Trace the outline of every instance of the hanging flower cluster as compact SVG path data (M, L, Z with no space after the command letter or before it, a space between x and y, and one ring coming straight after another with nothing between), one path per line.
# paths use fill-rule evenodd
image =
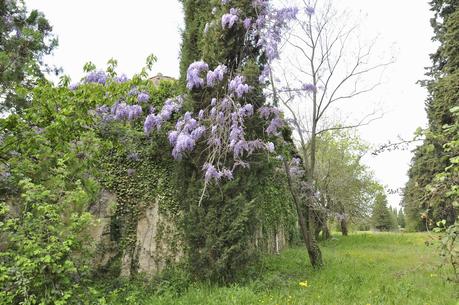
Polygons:
M103 71L92 71L86 76L86 80L85 78L86 83L92 83L105 84L107 80L107 74Z
M111 107L104 105L96 108L96 113L105 121L111 121L115 120L124 121L131 121L136 120L142 117L143 113L142 107L139 105L129 105L124 102L117 102Z
M218 65L212 70L206 62L202 60L189 64L186 76L186 88L194 93L202 89L214 96L209 98L205 108L185 113L176 121L174 130L168 130L168 140L172 147L172 157L179 160L191 152L201 143L204 147L205 159L202 169L206 184L224 179L232 179L235 168L248 166L247 157L257 152L276 152L274 143L258 139L250 139L245 129L245 124L256 116L267 122L265 131L268 136L276 136L280 134L279 129L285 125L279 109L267 105L257 109L247 100L252 89L244 76L233 71L229 71L228 67L222 64ZM269 0L254 0L252 4L258 16L247 16L240 8L228 7L231 1L223 0L221 8L226 11L218 16L219 9L213 7L212 14L216 19L206 25L205 32L217 24L220 17L222 31L236 28L243 29L248 33L247 38L253 40L247 42L258 48L268 61L261 74L260 81L270 76L270 62L279 56L278 47L281 40L282 31L287 27L287 23L298 15L298 8L275 9L269 5ZM172 114L180 111L183 103L183 97L166 100L163 107L157 114L152 106L144 122L144 133L150 136L153 130L160 130L164 123L172 118ZM142 106L117 103L110 110L100 107L97 111L111 116L115 120L133 120L142 116ZM138 104L149 102L150 96L145 92L141 92L136 88L132 88L128 95L137 97ZM87 76L86 82L106 83L106 78L98 72ZM308 87L304 89L312 92L313 88Z
M151 113L146 117L144 125L144 131L147 135L151 133L152 129L156 128L158 130L160 129L164 122L168 121L171 117L174 112L180 111L183 103L183 97L180 96L174 99L168 99L159 113L157 114L154 113L154 109L151 109Z

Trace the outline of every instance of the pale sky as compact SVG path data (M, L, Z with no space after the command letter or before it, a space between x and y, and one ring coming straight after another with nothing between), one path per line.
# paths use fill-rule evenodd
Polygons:
M65 73L77 82L83 75L82 68L85 62L92 61L99 69L104 69L109 58L116 58L119 63L118 71L130 75L139 72L144 65L146 57L152 53L158 57L158 61L153 70L152 76L159 72L172 77L179 77L179 64L180 30L183 26L183 14L180 3L175 0L133 0L129 1L89 0L70 1L66 0L26 0L27 7L37 9L45 13L59 39L59 46L48 62L63 67ZM396 141L398 136L408 139L412 136L417 127L425 127L426 123L424 104L427 94L416 82L424 77L424 68L431 64L429 54L434 51L435 47L431 40L432 32L429 21L432 15L427 0L334 0L338 8L347 8L354 13L362 15L362 39L378 36L378 44L383 51L395 55L396 63L389 67L384 74L383 85L348 107L358 113L363 102L367 105L383 108L385 113L383 118L360 130L360 134L364 140L376 146L391 141ZM381 183L393 189L403 187L407 179L406 174L412 154L408 151L394 151L375 156L368 155L364 160L374 171L376 176ZM401 197L392 194L389 199L391 206L398 206Z

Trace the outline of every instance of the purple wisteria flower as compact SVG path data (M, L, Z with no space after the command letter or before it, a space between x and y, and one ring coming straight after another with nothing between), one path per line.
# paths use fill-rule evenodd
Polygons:
M202 87L204 86L204 79L200 77L200 75L203 71L207 71L208 69L208 64L203 61L198 61L191 64L190 65L187 71L187 88L190 89Z
M141 106L137 105L127 105L127 104L123 102L124 103L115 103L111 110L115 120L135 120L141 117L143 113ZM99 108L99 112L103 110Z
M266 145L266 149L271 153L274 153L275 149L275 147L274 143L270 142L269 141Z
M150 95L148 93L144 92L140 92L137 97L138 102L141 103L149 101L150 97Z
M244 83L245 80L243 76L238 75L233 79L229 82L228 89L230 93L235 95L236 97L241 98L242 96L250 91L250 86Z
M186 112L181 119L176 122L176 131L170 131L168 135L168 139L171 145L173 146L172 155L175 159L180 160L182 157L183 153L192 151L195 147L196 143L204 134L206 130L205 126L201 126L197 120L193 118L190 112Z
M305 8L305 13L310 16L314 15L315 13L315 9L313 7L309 6Z
M244 117L248 116L252 116L254 112L253 106L250 104L246 104L239 110L239 114Z
M317 87L313 84L309 83L306 83L302 85L302 90L309 92L315 92L317 91Z
M105 72L103 71L93 71L88 74L85 79L87 83L92 83L105 84L107 79L107 76Z
M128 120L135 120L141 117L143 113L142 108L141 106L137 105L132 105L128 107Z
M129 97L130 96L138 95L139 93L138 89L136 88L138 87L133 86L135 87L132 87L128 93Z
M80 85L79 83L72 83L69 87L70 91L71 89L72 91L77 89Z
M158 116L152 113L147 116L145 121L144 124L144 133L148 135L152 130L152 129L156 128L159 130L161 126L162 122L161 118Z
M248 30L251 26L252 22L252 18L246 18L245 20L244 18L243 25L246 30Z
M129 81L128 77L124 74L121 75L116 77L115 78L115 82L120 83L125 83L125 82Z
M151 130L155 127L158 131L164 122L170 119L173 113L177 112L181 109L183 102L183 98L180 96L173 99L167 99L161 111L157 115L154 113L154 109L151 109L151 113L147 117L144 123L144 131L146 135L150 134Z
M290 20L295 19L299 11L298 7L286 7L288 8L284 8L277 10L276 14L276 18L280 21Z
M220 65L213 71L208 71L207 76L207 86L212 87L214 86L216 82L221 81L222 81L227 71L227 67L224 65Z
M231 8L229 13L223 15L221 19L221 24L223 29L227 28L229 29L233 27L235 23L239 20L238 13L239 13L237 9Z
M205 172L205 180L206 182L210 182L213 178L214 179L218 182L221 178L221 173L217 171L215 167L211 164L209 163L205 163L203 167L203 169Z
M262 83L263 83L270 79L269 78L271 71L271 69L269 65L268 64L264 65L263 69L259 77L259 82Z
M279 117L276 117L272 119L270 125L267 127L266 132L271 135L278 135L279 133L278 129L284 126L284 124L283 120Z

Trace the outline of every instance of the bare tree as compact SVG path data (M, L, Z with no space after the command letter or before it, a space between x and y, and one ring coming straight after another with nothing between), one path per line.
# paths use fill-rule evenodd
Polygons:
M271 70L271 77L273 101L275 105L279 104L285 109L299 146L299 151L305 171L305 179L311 185L308 202L305 209L306 226L305 230L312 244L307 245L308 249L316 247L312 232L312 210L314 198L314 186L317 146L317 137L322 133L330 130L356 128L368 124L379 117L375 111L352 123L336 125L330 124L329 114L338 109L338 105L371 91L380 85L380 77L373 83L364 80L373 73L380 75L386 66L393 62L392 59L372 64L372 54L374 50L376 40L367 44L360 43L358 37L358 26L351 23L348 13L338 14L333 8L332 1L302 0L303 9L297 16L296 21L285 40L282 58ZM279 76L275 71L282 71Z

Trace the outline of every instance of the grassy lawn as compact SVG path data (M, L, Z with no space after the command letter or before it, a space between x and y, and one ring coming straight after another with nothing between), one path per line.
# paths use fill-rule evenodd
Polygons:
M150 305L181 304L216 304L220 305L233 304L328 304L369 304L373 305L380 304L423 305L421 304L459 305L459 285L443 281L445 271L438 269L439 258L437 257L433 246L427 247L424 243L428 238L426 234L414 233L397 234L393 233L362 233L344 237L339 236L322 244L325 266L321 271L315 271L308 266L306 251L301 247L288 249L277 256L269 256L263 259L264 270L256 279L244 284L227 287L215 287L202 284L194 285L179 296L167 292L159 295L150 295L140 291L131 291L119 304L146 304Z

